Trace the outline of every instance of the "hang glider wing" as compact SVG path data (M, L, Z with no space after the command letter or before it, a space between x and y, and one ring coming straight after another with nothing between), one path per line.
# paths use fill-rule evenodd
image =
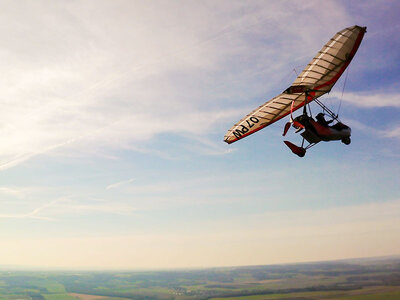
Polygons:
M292 85L281 94L275 97L259 107L246 116L231 128L224 137L224 141L230 144L251 134L275 122L296 110L304 106L306 91L308 94L307 102L317 98L330 91L334 85L350 63L356 52L366 31L366 27L352 26L337 33L317 54L313 59L295 80Z
M309 86L316 92L315 99L325 93L329 92L350 63L356 52L366 31L366 27L353 26L336 33L335 35L317 54L297 78L291 86Z
M290 94L282 93L259 107L246 116L231 128L224 137L225 142L230 144L263 128L275 122L281 118L289 114L291 110L291 105L294 100L294 105L296 109L303 106L304 96L302 98L300 93L294 94Z

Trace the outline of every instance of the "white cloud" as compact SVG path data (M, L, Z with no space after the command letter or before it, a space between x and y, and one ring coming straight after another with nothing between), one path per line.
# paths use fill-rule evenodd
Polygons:
M128 215L132 215L136 209L130 205L116 202L113 203L101 201L97 203L92 203L82 204L82 201L64 201L56 205L54 205L53 210L48 212L48 214L53 215L66 215L86 214L100 213L105 214Z
M2 194L12 196L19 198L24 196L26 194L20 189L13 188L7 187L0 187L0 194Z
M355 120L349 120L345 122L351 125L351 127L356 128L366 133L374 135L375 137L382 138L395 139L400 140L400 125L396 124L391 124L389 128L383 129L378 129L378 128L367 125L359 121Z
M37 2L27 3L23 10L18 3L1 7L5 18L0 21L2 38L0 70L4 78L1 82L0 139L4 142L0 152L1 169L13 167L37 155L67 147L80 151L101 147L105 149L124 148L166 132L203 136L217 124L236 118L237 112L229 107L230 99L242 97L248 98L250 93L258 93L251 85L244 94L240 87L263 71L265 78L273 78L268 84L272 86L282 65L277 63L291 61L318 49L329 36L313 23L323 21L325 25L341 24L339 30L348 19L341 6L333 2L326 2L323 9L316 1L305 5L291 2L255 2L249 3L225 1L197 2L165 2L97 1L84 3L78 2L59 3ZM319 16L320 20L293 17L303 13ZM211 149L205 152L216 153Z
M400 126L398 125L397 127L393 128L392 128L389 130L385 132L384 136L388 138L395 138L400 139Z
M330 96L339 100L341 99L344 101L356 106L365 108L384 107L400 107L400 94L390 93L376 93L372 92L366 93L345 93L342 97L341 93L335 93L330 94Z

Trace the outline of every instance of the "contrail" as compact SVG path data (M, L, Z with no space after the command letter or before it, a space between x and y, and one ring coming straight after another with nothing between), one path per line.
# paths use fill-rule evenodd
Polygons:
M75 142L75 141L84 137L88 135L83 135L85 136L81 136L74 138L70 139L65 142L50 146L43 150L23 155L17 157L6 162L0 164L0 171L13 167L35 156L46 153L50 151L68 144Z
M107 190L119 187L126 184L130 183L136 180L136 178L132 178L132 179L127 180L108 185L106 188L106 190Z
M0 218L12 218L17 219L32 218L46 220L52 221L55 219L47 217L39 216L37 214L44 209L64 200L62 197L61 199L57 199L50 202L41 206L36 208L30 212L29 213L21 214L0 214Z

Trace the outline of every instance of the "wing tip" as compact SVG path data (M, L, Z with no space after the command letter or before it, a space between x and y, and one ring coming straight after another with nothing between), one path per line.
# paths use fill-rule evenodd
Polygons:
M360 30L363 30L365 32L367 31L367 27L365 26L355 25L347 28L348 29L352 29L356 28Z
M237 141L237 139L233 139L230 137L226 137L224 138L224 142L226 142L228 144L230 144L236 141Z

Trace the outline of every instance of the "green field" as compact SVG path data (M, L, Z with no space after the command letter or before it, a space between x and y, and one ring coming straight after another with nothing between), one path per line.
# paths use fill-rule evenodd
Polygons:
M43 295L46 300L76 300L76 298L64 293L65 294L45 294Z
M294 300L333 299L353 300L364 299L400 299L400 259L395 257L390 259L345 261L263 266L254 266L230 268L220 268L185 271L123 272L47 272L0 271L0 299L64 300L80 299L85 300L115 300L130 299L147 300L151 299L168 300L175 299L179 300L202 299L224 300L231 299L241 300L276 299Z
M280 299L285 300L289 299L297 300L295 299L302 300L326 299L337 300L374 300L381 299L396 300L400 299L400 286L398 291L391 291L385 292L385 290L391 290L391 287L379 287L381 291L377 292L373 290L364 289L342 292L344 291L336 292L315 292L299 293L281 294L259 295L251 296L235 297L215 298L211 298L211 300L278 300Z

